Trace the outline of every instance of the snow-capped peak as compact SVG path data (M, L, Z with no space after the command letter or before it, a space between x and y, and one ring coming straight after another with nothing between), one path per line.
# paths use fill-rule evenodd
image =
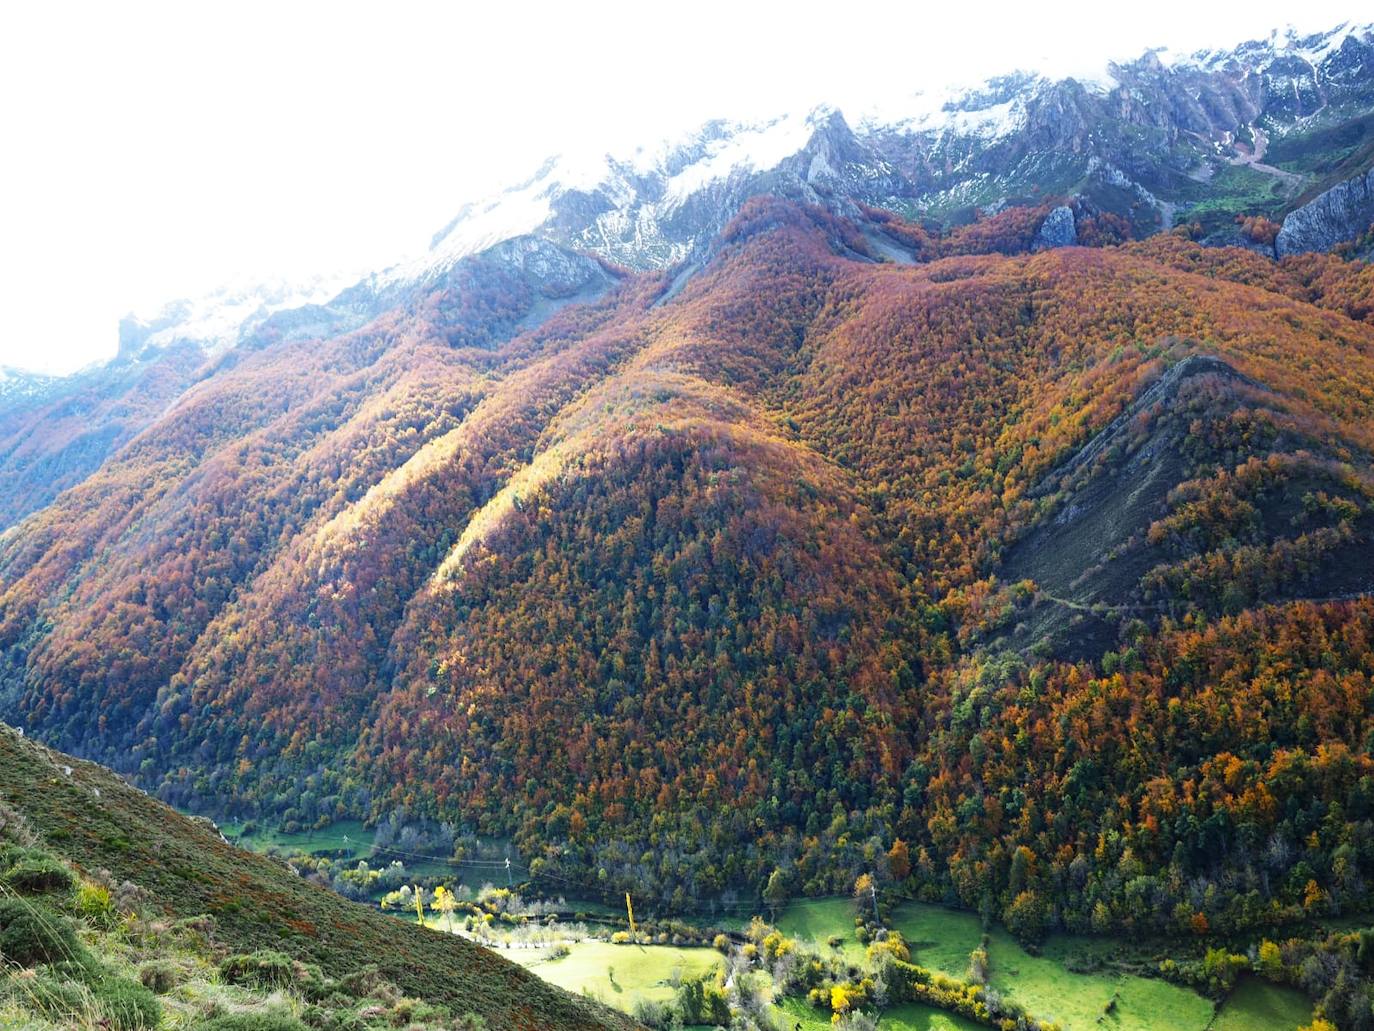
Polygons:
M1270 54L1275 58L1286 57L1299 59L1318 69L1351 38L1368 42L1374 35L1374 23L1347 22L1329 31L1314 33L1301 33L1292 26L1282 29L1276 29L1265 39L1251 41L1234 48L1196 51L1189 53L1176 53L1163 48L1155 52L1165 67L1215 69L1240 56L1252 57L1257 54Z
M193 342L212 352L234 346L276 312L324 303L357 278L354 272L329 276L317 276L303 282L292 282L279 278L253 281L247 280L225 286L198 297L173 301L152 313L132 313L121 322L121 354L131 356L149 349L161 349L180 342Z
M0 402L8 403L24 399L43 396L55 381L56 377L6 366L0 366Z
M730 133L711 142L704 156L669 178L664 185L665 199L680 202L709 184L722 181L739 171L766 171L774 168L787 158L804 148L829 109L818 109L805 115L786 115L764 123L734 125Z
M870 107L860 116L859 125L867 131L882 130L914 133L951 134L996 140L1014 132L1024 124L1026 99L1032 89L1044 81L1041 77L1027 73L1017 73L992 82L923 91Z
M692 132L619 156L607 154L561 155L546 162L528 181L465 207L433 240L428 251L401 262L375 278L379 285L419 280L439 274L463 258L511 238L535 232L555 217L561 203L572 194L594 195L591 232L612 235L627 232L626 217L645 227L667 216L698 192L740 176L770 171L801 150L834 112L825 106L802 113L791 113L763 122L712 121ZM682 248L669 248L647 263L664 265L682 256Z

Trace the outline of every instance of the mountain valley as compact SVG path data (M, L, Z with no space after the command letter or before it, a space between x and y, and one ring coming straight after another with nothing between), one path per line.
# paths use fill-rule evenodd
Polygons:
M1374 176L1374 28L1349 26L1186 56L1152 51L1090 79L1014 75L849 116L828 108L752 125L724 122L624 158L553 159L525 184L464 208L423 253L352 282L230 291L124 324L117 358L67 378L4 372L0 400L0 718L29 737L0 730L0 795L30 830L3 847L40 849L72 882L135 881L178 921L213 913L219 936L182 957L190 970L278 947L340 984L356 971L339 927L350 927L389 987L337 1006L337 1028L355 1008L440 1006L434 1026L557 1027L690 1023L750 1027L912 1008L911 1026L1056 1028L1058 979L1119 979L1061 1024L1150 1027L1147 1009L1168 999L1182 1027L1265 1027L1245 1006L1353 1030L1374 1024ZM252 858L163 805L290 841L364 825L376 844ZM468 923L444 936L406 926L374 904L438 911L465 862L498 886L463 898ZM563 948L554 982L608 993L612 1009L560 992L470 944L509 930L508 948ZM185 869L145 842L111 844L119 821L166 827ZM560 895L586 902L607 930L574 939ZM56 895L38 899L92 941L109 934ZM642 985L628 959L601 970L622 947L649 951ZM840 917L802 929L807 906L829 901ZM120 807L95 833L72 814ZM936 936L959 924L953 962Z

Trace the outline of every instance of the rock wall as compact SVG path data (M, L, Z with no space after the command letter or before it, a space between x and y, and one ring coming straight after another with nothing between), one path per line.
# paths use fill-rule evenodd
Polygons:
M1050 211L1039 228L1033 247L1036 251L1060 247L1073 246L1077 244L1076 227L1073 211L1069 207L1061 205Z
M1286 216L1275 242L1277 256L1304 252L1328 250L1337 244L1354 239L1368 231L1374 221L1374 168L1364 174L1337 185Z

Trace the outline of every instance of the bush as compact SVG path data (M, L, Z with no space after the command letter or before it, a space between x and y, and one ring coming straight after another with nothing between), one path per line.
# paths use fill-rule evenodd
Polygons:
M88 882L82 884L77 888L74 899L74 907L80 915L98 927L107 930L112 929L117 921L117 915L109 889L104 885Z
M139 979L141 984L156 994L166 994L182 981L182 970L175 964L166 960L153 960L142 965L139 970Z
M398 996L397 989L382 975L376 964L368 964L344 976L338 983L339 990L355 998L373 998L388 1002L394 1001Z
M369 1031L377 1026L375 1021L353 1009L341 1007L317 1006L313 1005L306 1008L301 1015L302 1022L312 1031Z
M10 978L8 995L26 1009L55 1023L69 1020L74 1023L92 1007L92 997L79 983L44 970L32 977Z
M138 983L118 976L107 976L96 981L92 986L98 1008L112 1031L143 1031L154 1028L160 1023L162 1009L150 990Z
M669 1002L645 999L637 999L634 1005L632 1014L638 1022L652 1029L667 1029L681 1026L682 1020L675 1006Z
M9 838L20 846L35 846L39 840L37 835L31 828L22 813L3 802L0 802L0 837Z
M232 955L220 963L220 978L226 983L270 989L290 988L313 1003L340 989L340 984L326 977L318 966L297 961L282 953L270 950L262 950L254 953Z
M248 954L234 954L222 961L219 971L221 979L227 983L272 989L293 987L296 980L295 964L291 958L279 952L264 950Z
M0 875L0 881L18 892L28 894L55 891L68 891L75 885L75 879L71 870L52 856L39 849L7 849L4 858L4 873Z
M17 899L0 900L0 958L26 968L42 963L58 963L64 961L87 962L89 957L68 921L40 905Z

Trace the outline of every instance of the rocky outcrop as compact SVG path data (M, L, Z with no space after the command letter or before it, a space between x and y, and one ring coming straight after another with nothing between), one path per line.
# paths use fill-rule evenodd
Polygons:
M1274 245L1278 256L1313 251L1325 251L1338 244L1355 239L1369 231L1374 221L1374 168L1367 172L1331 188L1307 204L1293 211L1285 218Z
M1037 233L1033 248L1037 251L1077 245L1076 225L1073 212L1068 206L1061 205L1051 210L1042 223Z

